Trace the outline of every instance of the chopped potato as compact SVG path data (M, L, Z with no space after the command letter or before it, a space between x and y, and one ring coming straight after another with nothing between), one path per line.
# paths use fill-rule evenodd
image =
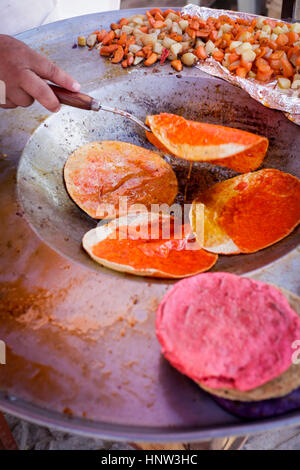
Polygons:
M86 40L87 39L83 36L78 36L78 45L81 47L85 47L87 43Z
M95 48L100 51L100 55L111 59L113 63L119 63L124 68L140 64L151 66L159 61L162 65L167 61L171 62L173 69L177 71L181 70L183 65L192 66L196 64L198 60L204 61L209 57L218 62L228 69L230 73L242 78L250 78L263 84L278 79L278 88L284 93L288 93L288 89L298 90L300 86L300 23L289 24L281 21L271 20L264 17L258 17L255 23L251 18L236 19L223 13L220 17L211 17L207 20L188 15L183 15L170 9L165 12L157 8L152 8L144 14L133 15L112 23L110 31L104 30L92 32L87 39L83 36L78 36L78 45L83 47L87 45L90 49Z
M194 54L190 53L184 53L181 59L184 65L188 66L192 66L197 62L197 58Z

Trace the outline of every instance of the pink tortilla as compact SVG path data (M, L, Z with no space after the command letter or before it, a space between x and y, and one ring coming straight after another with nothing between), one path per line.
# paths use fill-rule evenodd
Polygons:
M194 380L212 388L231 388L244 391L258 387L278 376L288 369L291 364L293 350L291 346L296 339L300 339L300 318L290 306L284 295L276 288L264 283L226 273L209 273L199 275L180 281L167 293L158 308L156 324L156 332L164 355L176 369Z

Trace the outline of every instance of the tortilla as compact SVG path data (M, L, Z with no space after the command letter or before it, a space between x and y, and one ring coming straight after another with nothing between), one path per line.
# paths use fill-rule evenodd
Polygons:
M127 208L134 204L145 204L145 210L150 209L151 204L161 204L165 203L171 205L175 198L178 190L177 179L170 165L157 154L146 149L126 142L104 141L86 144L79 148L67 159L64 170L64 175L67 191L74 202L90 216L97 219L113 218L127 213ZM127 206L119 206L120 197L125 197Z
M281 375L270 381L265 384L248 391L241 391L223 388L221 389L216 389L206 386L199 382L197 382L200 387L207 392L213 395L231 400L244 401L242 402L258 401L286 396L294 390L300 388L300 366L293 364Z
M261 419L281 415L300 408L300 388L298 388L284 397L262 400L263 401L247 402L237 401L214 396L213 398L222 408L234 415L252 420L255 419Z
M206 391L214 395L232 400L236 400L245 402L252 401L257 401L275 398L279 397L283 397L289 394L300 386L300 365L292 364L284 373L269 382L259 387L252 390L241 392L237 390L229 389L213 389L205 386L200 383L197 384ZM283 293L292 309L300 316L300 298L294 294L284 289L280 288L279 290ZM291 355L293 351L291 347Z
M142 213L116 219L107 224L91 230L84 235L82 243L85 250L98 263L111 269L136 275L166 278L180 278L190 276L210 269L216 262L218 257L201 249L194 241L192 250L188 242L187 233L192 231L186 227L186 233L182 233L181 224L175 225L173 217L166 214L160 215L156 213Z
M179 282L167 293L158 308L156 324L157 337L162 346L162 352L174 367L207 389L216 393L225 388L232 391L245 392L260 387L277 378L291 367L293 350L291 346L294 341L300 338L300 319L297 314L290 306L284 295L275 287L261 282L227 273L210 273L199 275ZM298 381L299 372L292 378ZM294 388L300 385L293 382ZM284 384L283 393L287 392Z
M162 151L166 153L170 153L170 152L159 140L153 133L154 132L150 132L146 131L146 136L148 140L153 146Z
M203 193L193 202L190 214L190 222L197 238L197 207L199 203L204 204L204 220L205 233L203 246L206 250L216 253L228 254L247 253L253 253L277 242L293 231L300 221L300 182L296 177L275 169L263 169L256 172L242 175L215 184Z
M161 149L166 149L172 154L180 158L191 161L204 161L230 168L240 173L252 171L258 168L262 162L268 149L268 139L248 132L233 128L187 120L180 116L166 113L157 115L147 116L146 123L152 130L153 136L149 133L145 134L152 144Z

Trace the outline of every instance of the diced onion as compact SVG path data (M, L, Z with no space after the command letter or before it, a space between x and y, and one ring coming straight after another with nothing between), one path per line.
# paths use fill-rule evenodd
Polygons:
M229 47L230 51L232 51L241 45L243 43L240 41L232 41Z
M177 43L176 41L168 37L167 37L165 38L164 38L163 42L163 46L169 50L172 45Z
M237 54L241 54L246 51L248 50L252 50L252 45L248 42L244 42L246 43L242 43L239 47L236 47L236 52Z
M187 42L183 42L179 43L182 45L182 50L183 52L187 52L190 47L190 42L189 42L185 41Z
M284 24L282 27L284 33L285 33L289 32L289 28L288 25Z
M147 18L146 15L140 14L135 14L137 15L133 15L127 18L127 19L129 22L133 22L135 18L140 18L144 20L148 19Z
M122 32L127 34L128 35L132 34L134 30L134 28L127 25L123 25L125 26L122 26Z
M266 48L269 50L265 53L264 58L267 59L271 56L271 55L273 52L274 51L270 48Z
M185 31L188 26L189 26L189 22L186 20L181 20L180 22L179 20L179 25L182 31Z
M291 31L295 32L296 33L300 33L300 23L295 23L291 25Z
M200 46L201 45L205 46L205 44L201 39L197 39L196 44L196 48Z
M162 44L158 41L157 41L154 46L153 48L153 52L159 55L160 53L161 55L164 48Z
M256 55L254 51L252 50L248 50L242 53L242 57L243 61L248 62L252 62L256 59Z
M282 30L284 29L279 26L277 26L273 29L273 33L277 34L278 35L283 33L284 31Z
M239 37L239 40L245 42L245 41L249 41L251 38L251 33L248 31L244 31L244 33L243 31Z
M177 57L178 54L182 52L182 45L179 43L175 43L177 44L173 44L170 49L172 54Z
M214 51L216 48L214 44L210 39L206 44L205 46L206 52L209 55L211 55Z
M177 34L180 35L182 34L182 31L178 23L174 22L173 22L171 30L172 32Z
M132 18L132 20L135 24L142 25L143 25L144 22L142 17L141 19L139 16L134 16L136 17Z
M264 31L261 31L260 38L270 38L270 34Z
M171 30L173 24L172 20L167 18L165 21L165 24L168 31Z
M233 26L226 23L222 25L221 28L224 33L226 33L230 31L232 31L230 30L234 27Z
M278 84L280 88L285 89L289 89L291 87L291 83L290 79L281 77L279 78L278 79Z
M130 53L131 51L134 55L135 54L142 49L142 47L136 44L131 44L128 49Z
M167 19L171 19L172 21L180 19L179 18L179 16L171 12L167 15Z
M294 78L294 80L291 87L293 89L299 89L300 87L300 79L296 79L296 81Z
M133 65L137 65L141 63L144 59L145 58L141 57L137 56L138 57L135 57Z
M270 25L265 25L262 27L262 31L267 32L265 33L271 34L272 30Z
M157 38L156 34L143 34L141 37L142 43L143 41L144 46L150 45L154 45L156 43L157 39Z
M173 53L170 52L167 58L168 58L169 61L172 61L177 59L177 55L176 57Z
M92 34L90 35L89 35L86 42L89 47L93 47L96 43L97 39L97 35L96 34Z
M257 22L256 24L256 28L261 29L263 28L265 19L264 17L259 17Z

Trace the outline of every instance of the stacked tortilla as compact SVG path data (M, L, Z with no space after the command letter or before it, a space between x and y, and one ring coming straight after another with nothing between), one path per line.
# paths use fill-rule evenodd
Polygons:
M300 366L295 359L295 348L300 338L300 317L293 308L297 307L300 315L300 300L292 296L288 298L276 287L257 281L226 273L208 273L198 275L178 282L166 295L158 308L156 324L157 337L162 346L162 352L168 361L178 370L192 379L203 389L213 395L224 399L221 404L234 412L236 405L239 409L248 410L246 403L241 407L240 402L256 402L256 412L261 401L285 397L289 400L289 395L300 387Z

